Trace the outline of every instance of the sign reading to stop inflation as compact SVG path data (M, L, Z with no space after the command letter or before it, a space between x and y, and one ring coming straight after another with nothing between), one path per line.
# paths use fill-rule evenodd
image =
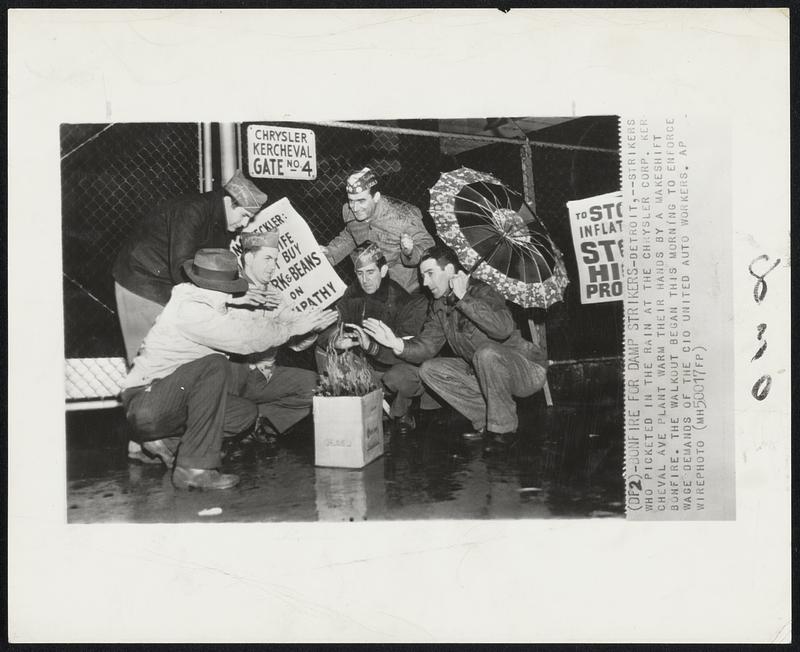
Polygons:
M312 180L317 178L315 135L312 130L264 125L249 125L247 132L247 143L249 171L251 177Z

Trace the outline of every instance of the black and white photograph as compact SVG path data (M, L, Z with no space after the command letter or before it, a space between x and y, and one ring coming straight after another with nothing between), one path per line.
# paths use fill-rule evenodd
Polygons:
M7 410L8 640L27 644L738 643L791 642L791 197L788 9L271 8L58 9L39 3L13 3L8 12L8 406Z
M60 128L66 388L68 522L337 521L404 519L595 518L624 516L622 483L621 324L619 185L619 119L615 116L586 116L320 122L62 124ZM591 213L580 228L589 239L576 248L568 203L586 199Z

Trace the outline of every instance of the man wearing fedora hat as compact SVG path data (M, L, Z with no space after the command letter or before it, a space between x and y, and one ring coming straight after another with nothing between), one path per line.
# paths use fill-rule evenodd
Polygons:
M346 227L323 250L332 264L336 265L357 247L368 241L375 243L383 253L387 261L390 277L410 293L419 289L417 269L421 253L434 244L433 238L424 227L420 210L412 204L381 194L379 179L370 168L366 167L349 175L346 182L347 203L342 206L342 217Z
M228 360L227 353L245 355L263 351L283 343L293 337L326 328L335 318L335 312L319 310L295 316L291 319L254 322L240 319L234 306L252 301L245 296L236 298L231 295L247 293L249 283L239 275L235 254L225 249L210 248L199 250L192 260L184 261L182 268L192 283L176 284L169 301L145 339L123 384L122 399L127 418L147 449L172 466L172 481L177 488L227 489L238 483L238 476L219 473L223 436L241 433L255 422L258 414L256 403L241 395L235 366ZM165 438L180 437L175 457Z
M202 248L226 247L235 231L246 225L267 201L267 195L241 173L237 171L222 189L202 194L187 194L160 204L139 223L132 236L118 254L112 272L114 278L118 316L125 346L127 362L131 364L143 340L168 301L173 286L184 281L182 274L182 264L193 257L196 251ZM146 462L152 460L132 441L129 446L129 457Z

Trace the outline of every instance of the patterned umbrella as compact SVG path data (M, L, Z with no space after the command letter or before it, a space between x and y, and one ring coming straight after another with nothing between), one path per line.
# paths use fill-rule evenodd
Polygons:
M511 190L492 175L463 167L453 171L442 173L439 180L430 191L430 211L441 240L454 250L462 264L474 276L484 281L495 289L505 298L523 307L546 308L562 300L568 280L561 253L552 241L544 226L519 194Z

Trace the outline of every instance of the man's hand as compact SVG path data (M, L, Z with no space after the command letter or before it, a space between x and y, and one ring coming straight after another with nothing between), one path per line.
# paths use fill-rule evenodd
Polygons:
M466 294L469 278L463 271L459 271L450 281L450 287L459 300Z
M390 348L398 355L403 351L405 345L402 339L398 338L386 324L373 318L368 318L363 323L363 328L374 340L380 344Z
M287 301L279 290L270 286L266 291L265 301L263 305L267 310L272 310L277 308Z
M270 290L262 290L250 287L244 295L237 297L232 297L227 301L227 305L255 307L265 307L267 302Z
M342 350L346 350L354 347L358 345L358 342L354 339L350 337L344 335L334 339L333 344L334 348Z
M356 336L357 342L364 351L368 351L369 348L372 343L372 341L366 333L363 328L355 324L348 323L344 326L355 333L353 334Z
M307 334L311 332L320 332L337 321L338 317L338 312L334 310L324 310L318 309L300 315L300 316L291 323L292 336Z
M400 240L400 244L402 253L406 256L410 256L413 252L414 244L413 238L407 233L402 233Z

